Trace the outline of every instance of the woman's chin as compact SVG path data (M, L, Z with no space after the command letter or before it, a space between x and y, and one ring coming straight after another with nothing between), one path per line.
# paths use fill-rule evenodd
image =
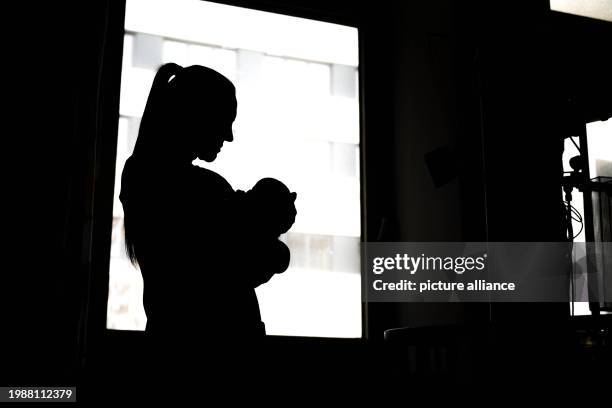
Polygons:
M198 157L199 159L207 162L211 162L215 160L217 156L218 152L206 152L208 153L199 154Z

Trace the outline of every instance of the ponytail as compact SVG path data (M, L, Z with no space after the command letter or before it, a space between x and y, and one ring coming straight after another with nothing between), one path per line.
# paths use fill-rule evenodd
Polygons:
M139 129L138 136L134 150L134 154L138 156L144 156L157 140L155 140L159 135L161 129L157 126L156 122L161 117L167 115L168 100L167 95L171 80L184 68L174 63L168 63L161 66L158 70L154 78L150 92L144 110Z
M122 174L120 199L124 210L124 226L125 248L128 258L134 265L138 264L135 248L135 242L138 238L138 231L142 227L140 218L137 213L139 197L139 179L141 170L137 164L138 160L147 160L147 156L156 148L155 144L160 142L163 132L157 122L162 116L167 114L167 108L169 104L167 97L170 82L183 68L175 63L168 63L161 66L156 73L146 104L139 128L138 136L132 157L128 160Z

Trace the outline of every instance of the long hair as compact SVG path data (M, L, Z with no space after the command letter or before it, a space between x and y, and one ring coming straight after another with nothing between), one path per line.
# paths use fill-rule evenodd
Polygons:
M174 63L168 63L161 66L156 73L146 104L140 124L137 140L132 155L126 164L122 174L120 199L124 210L124 226L125 248L127 256L134 265L138 265L137 248L140 234L147 221L140 216L144 198L141 189L144 179L152 168L152 161L158 160L163 154L168 135L174 114L179 110L189 111L189 105L199 101L214 105L221 95L227 95L229 91L236 93L233 84L224 76L209 68L196 65L184 68Z
M159 125L165 125L164 117L169 114L170 92L170 82L185 68L173 63L168 63L161 66L158 70L154 78L140 123L138 135L133 155L138 156L144 156L147 152L151 150L153 144L160 142L159 138L162 137L163 132Z

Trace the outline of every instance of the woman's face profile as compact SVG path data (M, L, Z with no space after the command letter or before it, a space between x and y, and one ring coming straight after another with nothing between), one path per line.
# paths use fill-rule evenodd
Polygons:
M193 159L199 159L208 162L214 161L221 150L225 142L233 142L232 125L236 117L237 111L237 103L234 93L228 94L210 101L196 101L192 99L179 110L180 113L175 123L179 129L179 133L186 135L187 147Z
M177 136L170 141L181 158L188 158L192 161L197 158L209 162L214 161L221 150L224 143L233 141L232 125L236 117L237 111L236 91L234 85L225 77L218 72L202 66L195 65L185 68L181 68L177 74L169 79L167 91L165 98L165 108L168 113L166 122L169 127L168 131ZM161 152L167 155L172 153L168 152Z
M200 119L200 125L196 131L195 135L196 139L196 147L195 154L196 158L209 162L214 161L221 150L223 146L224 142L233 142L233 136L232 126L237 114L237 103L235 98L232 94L232 97L216 106L215 109L204 111Z

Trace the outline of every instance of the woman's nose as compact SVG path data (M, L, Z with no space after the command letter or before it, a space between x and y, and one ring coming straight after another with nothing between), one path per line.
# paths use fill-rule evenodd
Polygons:
M228 142L232 142L234 140L233 135L233 131L232 133L231 131L226 134L225 133L224 140Z

